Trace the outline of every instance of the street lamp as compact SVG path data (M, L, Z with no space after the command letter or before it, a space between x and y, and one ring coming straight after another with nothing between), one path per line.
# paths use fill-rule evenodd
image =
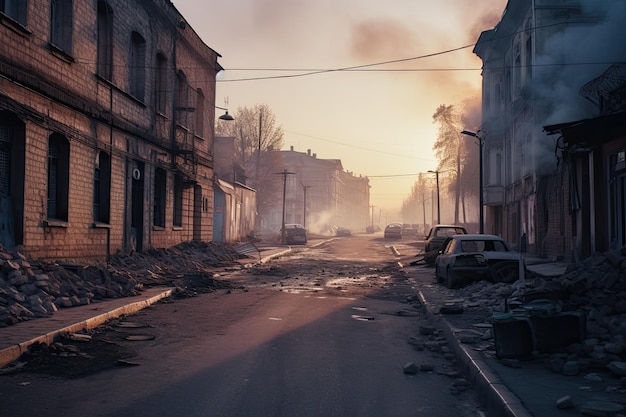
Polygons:
M437 224L441 224L440 211L440 202L439 181L439 172L441 171L435 170L437 171L429 170L428 173L433 173L436 175L436 179L437 199Z
M220 109L225 111L225 114L222 115L218 117L218 119L228 121L232 121L235 119L228 113L228 109L217 106L214 106L215 108Z
M478 140L479 148L479 230L482 235L484 232L484 221L483 206L484 202L483 189L483 151L484 139L480 135L480 130L473 132L464 130L460 132L461 134L476 138Z

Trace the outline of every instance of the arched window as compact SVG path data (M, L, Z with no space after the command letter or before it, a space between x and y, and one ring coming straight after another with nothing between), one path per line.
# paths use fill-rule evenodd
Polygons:
M62 135L58 133L54 133L49 137L48 146L48 184L47 207L47 218L65 221L68 221L69 191L69 170L70 150L69 141Z
M167 59L164 54L158 52L156 59L155 88L155 107L157 112L162 114L166 114L167 92Z
M111 159L109 154L99 150L96 160L96 165L94 171L94 192L93 215L94 222L100 223L109 224L110 220L110 195L111 173Z
M146 76L146 70L145 66L146 42L144 38L137 32L132 32L131 36L130 55L130 69L129 74L130 78L129 83L131 95L140 100L144 100Z
M153 206L154 210L153 225L160 227L165 227L166 199L166 183L167 175L165 170L160 168L155 169L154 186L154 202Z
M113 11L106 1L98 1L97 8L97 74L107 80L112 80L113 46Z
M50 42L55 46L67 53L71 55L72 43L73 17L73 0L51 0L51 31Z

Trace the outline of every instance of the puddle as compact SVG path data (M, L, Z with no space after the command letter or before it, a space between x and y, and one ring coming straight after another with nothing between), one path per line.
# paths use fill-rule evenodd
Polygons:
M300 294L313 292L317 292L322 291L322 287L282 287L281 286L280 291L288 293L296 294Z
M352 315L351 314L351 318L355 320L362 321L373 321L374 319L374 317L370 316Z

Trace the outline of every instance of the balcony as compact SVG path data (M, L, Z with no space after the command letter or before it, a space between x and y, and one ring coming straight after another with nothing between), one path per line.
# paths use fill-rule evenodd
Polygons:
M484 187L484 204L488 206L495 206L504 204L504 186L500 185L488 185Z

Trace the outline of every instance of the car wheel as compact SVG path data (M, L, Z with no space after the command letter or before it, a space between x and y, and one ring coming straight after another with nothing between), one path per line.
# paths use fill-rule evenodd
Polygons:
M452 289L456 287L458 283L456 277L456 276L449 266L446 270L446 286L451 289Z
M441 283L442 281L442 279L440 275L439 266L437 265L435 265L435 271L436 281L437 283Z

